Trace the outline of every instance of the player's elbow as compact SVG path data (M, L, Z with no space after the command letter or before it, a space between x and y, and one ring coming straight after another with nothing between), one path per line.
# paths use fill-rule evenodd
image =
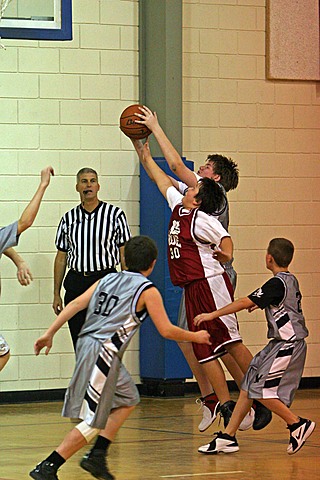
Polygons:
M221 240L220 247L221 249L224 253L225 257L229 258L228 259L227 261L231 261L233 256L233 242L231 238L232 237L225 237Z
M159 332L161 336L167 339L173 339L172 325L167 325L169 326L164 326L159 329Z
M18 234L20 234L27 229L32 226L33 222L31 219L27 218L28 219L19 219L17 229Z

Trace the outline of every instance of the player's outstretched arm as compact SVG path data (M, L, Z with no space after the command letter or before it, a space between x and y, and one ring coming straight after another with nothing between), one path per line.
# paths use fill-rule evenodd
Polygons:
M33 277L29 268L27 264L23 259L16 251L13 247L11 247L2 252L9 258L10 258L17 268L17 277L19 282L22 286L26 286L30 284L33 279Z
M49 166L41 171L41 180L37 190L35 194L23 212L18 222L18 226L17 233L20 234L32 225L35 219L37 214L44 194L50 182L51 175L54 175L53 167Z
M144 302L150 316L157 329L161 336L173 340L180 342L187 342L202 343L210 345L210 334L205 330L201 330L197 332L192 332L179 328L171 323L166 313L160 293L155 287L152 287L142 293Z
M138 155L140 161L141 161L142 164L144 160L144 145L142 141L141 140L131 139L132 142ZM170 176L169 177L171 182L174 187L178 190L179 190L179 185L178 181L174 178ZM155 181L153 177L151 172L147 170L147 166L145 164L145 169L149 177L152 181Z
M154 181L162 194L166 198L166 193L168 188L172 186L172 183L169 176L162 170L152 158L149 146L149 142L147 140L142 147L138 144L136 140L132 140L133 145L134 145L139 157L140 161L147 173L150 179Z
M132 143L138 155L139 159L150 179L154 182L155 182L155 180L152 175L152 173L148 168L148 158L146 158L150 155L152 159L151 153L149 147L149 153L148 151L144 152L144 145L142 141L138 139L135 139L131 138Z
M81 295L69 303L56 318L46 332L41 337L37 339L34 345L34 351L37 356L45 346L46 348L45 353L47 356L52 346L53 338L57 331L69 320L77 313L82 310L87 308L92 295L98 283L98 280Z
M197 315L194 319L194 325L198 326L205 321L210 321L222 316L238 312L242 310L250 308L255 305L248 297L243 297L229 304L222 308L210 313L204 313Z
M185 165L181 157L168 138L159 124L156 112L152 112L148 107L144 106L139 108L141 112L136 114L142 119L135 122L144 124L152 131L171 170L174 173L185 183L189 186L195 186L197 182L197 179L193 172Z

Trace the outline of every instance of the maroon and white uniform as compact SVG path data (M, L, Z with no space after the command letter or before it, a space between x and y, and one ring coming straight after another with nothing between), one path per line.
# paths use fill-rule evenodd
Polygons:
M194 326L193 319L196 315L213 311L218 309L233 301L233 290L228 276L219 262L212 257L213 249L218 248L222 239L230 236L217 219L197 209L190 210L183 208L182 201L183 195L171 186L167 191L167 200L172 212L168 233L168 261L171 280L173 284L183 287L185 291L186 311L189 331L194 331L205 328L211 335L212 346L207 345L193 344L195 354L199 362L203 363L219 357L226 353L224 345L237 341L242 341L238 329L237 320L234 314L224 316L216 320L202 323L198 328Z

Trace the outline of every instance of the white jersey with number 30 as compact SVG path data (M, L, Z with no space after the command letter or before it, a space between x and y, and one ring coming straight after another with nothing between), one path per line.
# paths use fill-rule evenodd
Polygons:
M222 238L230 236L217 219L197 209L189 210L184 208L181 203L183 196L174 187L170 187L167 191L167 197L168 203L172 211L168 233L168 260L171 280L174 285L184 286L192 281L223 274L224 270L220 263L212 257L213 249L220 245Z

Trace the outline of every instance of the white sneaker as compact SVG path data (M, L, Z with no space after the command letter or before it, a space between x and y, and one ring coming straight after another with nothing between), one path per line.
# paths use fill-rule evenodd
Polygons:
M200 404L200 408L202 409L202 420L198 426L199 432L203 432L209 428L216 418L220 408L220 403L215 393L199 398L196 401L197 404Z
M224 433L220 431L216 435L210 443L199 447L198 452L205 454L216 454L221 452L226 453L233 453L238 451L239 447L236 438Z
M287 427L290 432L290 437L289 444L287 448L287 454L291 455L297 452L303 446L305 442L308 438L313 432L316 426L315 422L307 419L300 418L300 421L292 425Z
M255 412L253 408L251 408L242 421L239 427L240 432L241 431L244 431L249 429L252 427L255 417Z

